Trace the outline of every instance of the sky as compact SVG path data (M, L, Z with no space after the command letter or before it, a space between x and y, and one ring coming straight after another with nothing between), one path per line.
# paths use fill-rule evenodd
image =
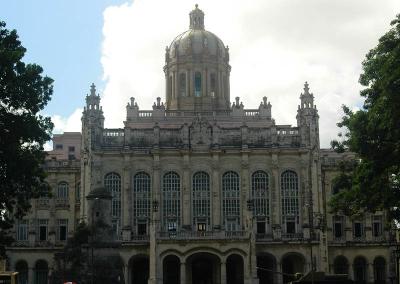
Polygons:
M165 98L165 85L163 72L165 47L169 45L175 36L188 29L190 12L197 2L205 14L205 28L220 37L230 50L231 80L231 100L238 96L246 108L257 108L263 96L267 96L272 105L272 116L278 124L296 124L296 113L300 95L305 81L309 82L320 116L321 147L327 148L340 130L335 126L342 116L341 105L345 104L354 110L362 106L362 98L358 95L362 87L358 83L362 63L367 52L378 44L378 40L390 27L390 22L400 11L400 0L249 0L245 1L233 0L136 0L132 1L114 0L1 0L0 19L6 22L8 29L16 29L27 52L23 61L40 64L44 69L44 73L55 80L53 98L42 113L51 117L55 125L54 133L81 130L80 118L91 83L95 84L102 99L106 128L122 128L126 113L125 108L130 97L135 97L141 110L150 109L157 97Z

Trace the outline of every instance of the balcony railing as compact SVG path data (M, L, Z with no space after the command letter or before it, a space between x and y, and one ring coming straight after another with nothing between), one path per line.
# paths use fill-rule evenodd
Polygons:
M36 200L36 205L38 209L49 209L50 207L50 202L48 198L40 198Z
M284 240L296 240L294 239L302 240L304 239L305 240L303 233L282 233L281 238Z
M186 240L184 239L191 240L205 240L226 239L245 239L249 236L248 232L244 231L182 231L170 232L162 231L158 233L158 239L169 239Z
M67 199L61 198L57 198L59 199L55 199L55 207L58 209L68 209L69 207L69 200Z

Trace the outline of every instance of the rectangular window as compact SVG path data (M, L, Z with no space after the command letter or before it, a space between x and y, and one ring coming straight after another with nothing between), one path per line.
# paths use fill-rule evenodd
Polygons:
M362 238L364 236L364 232L363 223L359 222L354 222L353 227L353 234L354 238Z
M204 222L200 222L198 223L197 224L197 231L206 231L207 227L206 223Z
M58 150L62 150L63 149L63 145L61 144L56 144L56 145L55 149Z
M28 220L21 220L18 222L17 229L17 241L27 241L28 239Z
M177 222L174 220L169 220L167 224L167 228L169 232L176 232L177 230Z
M59 242L60 241L65 241L67 240L68 228L68 220L66 219L59 219L58 222L58 231L57 233Z
M73 154L69 154L68 156L68 160L75 160L75 155Z
M338 239L342 238L344 234L343 229L344 225L344 221L343 216L334 216L333 218L333 222L334 238Z
M147 224L145 223L138 223L138 235L146 235L147 233Z
M257 233L260 234L265 234L266 232L266 226L265 222L257 222Z
M38 222L39 240L40 241L46 241L48 236L48 219L39 219Z
M296 232L296 225L294 221L287 221L286 224L286 233L289 234L295 234Z
M372 224L372 228L373 232L372 232L374 237L380 237L382 234L382 216L373 216Z
M75 152L75 147L73 146L69 146L68 149L69 152Z

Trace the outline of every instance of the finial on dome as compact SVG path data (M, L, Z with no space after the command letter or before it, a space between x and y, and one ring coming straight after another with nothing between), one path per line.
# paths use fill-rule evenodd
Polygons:
M198 4L195 4L195 9L191 11L189 15L190 17L190 29L199 29L204 30L204 12L198 8Z
M309 94L309 85L307 81L306 81L304 85L304 94Z
M96 94L96 87L93 82L90 87L90 92L92 96L95 96Z

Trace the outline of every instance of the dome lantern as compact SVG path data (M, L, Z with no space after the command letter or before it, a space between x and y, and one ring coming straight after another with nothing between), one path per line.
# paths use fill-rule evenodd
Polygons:
M204 30L204 12L198 8L198 4L196 4L195 7L195 9L190 12L190 29L195 29Z

